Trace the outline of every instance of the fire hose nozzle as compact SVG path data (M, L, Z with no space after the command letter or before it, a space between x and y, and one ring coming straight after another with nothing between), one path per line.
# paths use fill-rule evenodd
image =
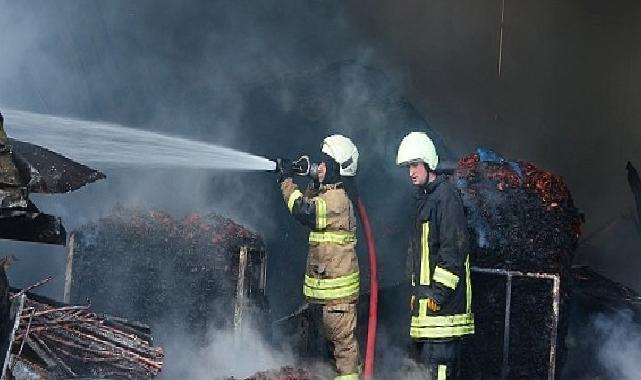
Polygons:
M318 164L311 161L308 155L302 155L297 159L293 161L285 158L277 158L274 160L276 163L276 169L273 171L278 172L285 171L301 176L308 176L314 179L318 178Z
M298 175L303 176L308 176L314 179L318 178L318 164L311 162L310 158L306 155L302 155L301 157L296 160L292 163L292 168L294 172Z

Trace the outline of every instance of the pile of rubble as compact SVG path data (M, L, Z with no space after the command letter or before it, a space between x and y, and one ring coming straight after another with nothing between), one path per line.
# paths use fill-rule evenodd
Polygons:
M565 353L564 338L567 332L568 320L566 306L572 281L571 265L581 231L582 215L574 205L570 192L560 177L527 162L508 160L492 150L479 148L476 152L461 159L451 178L461 192L466 211L471 237L474 294L473 299L477 331L471 342L470 351L481 353L473 356L467 367L466 376L473 377L480 374L505 378L550 378L563 363Z
M225 328L240 313L239 294L266 308L264 261L264 245L259 236L231 220L212 213L205 215L191 215L178 220L163 211L134 209L118 209L111 215L86 225L75 231L69 259L67 278L70 282L70 302L83 302L89 298L95 310L169 328L186 329L198 335L211 328Z
M520 161L510 161L487 149L479 149L475 152L461 159L453 176L453 180L461 191L468 214L468 221L473 239L473 262L479 266L531 272L549 272L562 273L567 271L570 267L581 231L582 215L574 205L570 192L560 177L526 162Z
M310 372L309 370L305 369L289 367L282 367L282 368L278 370L262 371L255 374L249 377L243 380L322 380L322 378ZM232 377L227 380L233 380L237 378Z
M59 303L50 299L33 294L28 292L20 316L11 351L14 356L12 368L15 378L35 378L22 376L26 373L41 373L36 379L63 378L108 378L131 379L152 379L161 371L164 355L162 349L153 345L150 329L143 324L105 315L99 315L91 311L88 306L74 306ZM14 290L12 298L20 293Z

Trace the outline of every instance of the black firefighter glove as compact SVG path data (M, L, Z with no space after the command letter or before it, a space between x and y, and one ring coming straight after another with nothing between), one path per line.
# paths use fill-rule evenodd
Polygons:
M276 164L277 179L278 183L282 183L286 178L292 177L294 173L293 168L292 161L288 159L280 158L276 158Z

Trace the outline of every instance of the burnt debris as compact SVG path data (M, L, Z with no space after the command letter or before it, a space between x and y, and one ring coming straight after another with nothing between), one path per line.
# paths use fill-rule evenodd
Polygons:
M64 245L66 241L66 232L59 218L40 212L36 206L29 200L29 193L66 193L77 189L89 183L105 178L104 174L39 146L5 137L3 125L3 120L0 114L0 239L6 239Z
M32 193L65 193L74 191L86 185L97 181L106 178L102 172L95 170L49 150L34 144L9 138L8 142L11 146L14 153L19 156L28 166L31 175L28 184L28 190Z
M262 371L242 380L322 380L322 378L314 374L310 371L306 369L297 368L289 367L282 367L281 369L277 370ZM240 380L233 377L226 380Z
M27 292L18 318L19 322L11 348L12 359L9 370L14 372L14 379L92 378L153 379L162 369L164 355L162 349L154 346L149 327L140 323L119 318L94 313L89 307L64 304ZM21 292L17 289L12 289L11 293L13 298Z
M582 214L574 205L570 192L560 177L527 162L510 160L491 150L481 148L461 159L451 178L460 190L466 210L471 239L473 274L473 302L477 329L466 349L474 353L464 369L466 377L488 376L504 379L553 379L557 377L565 356L564 338L567 331L568 318L565 309L571 283L571 265L581 232Z
M582 214L574 205L570 192L560 177L537 167L533 164L521 161L510 161L487 149L480 149L461 159L452 179L461 192L466 209L472 240L473 253L472 262L481 267L530 272L542 272L563 273L570 267L581 231Z
M264 314L267 309L265 293L265 254L263 242L259 236L231 220L212 213L204 215L191 215L178 220L163 211L133 209L118 209L111 215L84 226L74 232L74 243L70 245L66 278L69 283L69 297L72 302L82 302L89 299L96 310L122 316L171 329L184 329L197 336L203 336L211 328L237 327L252 311L261 310L260 320L267 321Z

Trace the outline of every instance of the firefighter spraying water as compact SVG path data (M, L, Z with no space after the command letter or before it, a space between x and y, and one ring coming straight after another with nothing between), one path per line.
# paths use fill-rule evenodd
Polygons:
M376 326L377 282L375 249L372 235L364 205L358 197L354 181L357 170L359 153L352 141L341 135L332 135L323 140L321 151L323 156L320 163L313 163L306 154L293 161L281 158L276 159L276 171L283 196L290 213L302 224L310 228L308 257L303 292L307 302L322 305L322 322L326 337L332 344L337 373L336 379L350 380L359 378L359 348L355 335L356 323L356 307L360 286L360 275L356 252L356 227L354 203L359 213L370 252L371 283L370 314L368 329L367 352L365 360L365 378L370 378L373 371L373 364ZM295 174L312 178L305 193L301 192L291 177Z
M356 242L356 211L360 218L369 253L370 279L370 308L364 370L365 377L369 378L373 372L376 325L377 291L376 254L372 232L363 202L359 199L354 181L358 162L358 151L350 139L340 135L333 135L323 141L321 163L313 162L307 154L293 160L282 158L270 159L213 144L107 123L66 118L22 111L8 110L12 122L8 126L11 134L22 140L36 143L101 167L182 168L276 172L289 210L302 223L312 229L304 292L308 302L323 304L323 319L329 339L334 345L339 378L345 379L358 378L360 365L358 345L354 333L356 326L356 300L359 294L360 278L355 250ZM311 179L309 191L304 196L291 179L292 175L305 176ZM65 136L76 136L77 140L70 140ZM336 255L344 260L335 260Z

